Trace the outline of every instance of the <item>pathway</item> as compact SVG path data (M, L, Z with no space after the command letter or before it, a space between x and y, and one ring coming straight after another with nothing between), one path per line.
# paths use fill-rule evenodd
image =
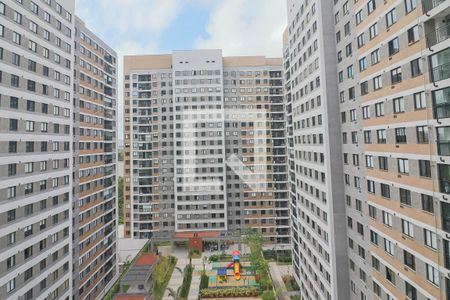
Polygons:
M269 262L269 269L270 273L273 283L275 289L281 288L282 291L278 299L285 300L289 300L291 295L292 296L300 294L299 293L298 291L287 291L286 287L282 278L283 275L292 274L292 267L289 265L278 265L277 263L273 262Z
M173 256L177 257L177 262L176 267L181 268L179 269L184 270L185 266L189 263L189 261L187 257L187 251L182 249L175 249L172 253ZM179 287L182 286L183 278L183 274L181 273L175 268L173 272L170 280L167 286L167 288L171 288L172 289L176 292ZM173 300L173 298L169 296L169 292L170 291L166 290L162 299L165 300Z

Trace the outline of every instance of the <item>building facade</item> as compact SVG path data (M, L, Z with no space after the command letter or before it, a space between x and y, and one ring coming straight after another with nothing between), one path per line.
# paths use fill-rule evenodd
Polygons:
M345 205L343 201L344 189L342 182L342 167L339 114L339 104L334 100L337 93L336 61L334 37L333 6L325 1L311 1L287 0L288 26L284 39L285 95L289 150L289 171L294 275L300 287L303 299L349 299L346 235Z
M287 195L286 147L284 140L284 115L282 91L282 60L262 57L223 57L220 50L198 50L193 51L179 51L166 55L126 56L124 61L125 79L124 93L125 109L125 236L134 238L167 237L193 237L203 233L211 237L228 236L239 237L247 227L257 228L267 239L268 243L289 244L289 225Z
M0 5L0 226L0 299L69 299L72 291L71 270L72 244L72 212L71 208L72 166L72 131L71 108L73 76L74 10L74 1L66 0L57 1L1 0Z
M450 8L448 1L420 1L412 0L390 1L364 0L354 1L337 0L333 2L319 4L319 1L288 1L289 16L293 7L300 7L299 24L308 33L306 24L313 14L305 8L315 5L328 6L326 19L317 27L329 25L326 37L334 51L322 54L325 60L334 61L331 72L336 76L332 95L327 102L338 103L339 139L341 171L329 174L338 177L344 189L338 200L345 207L345 221L346 233L341 237L346 243L347 255L342 258L349 275L341 284L350 294L343 296L338 293L332 294L330 299L450 299L449 250L448 208L450 168L449 151L450 82L449 78L450 50L449 30ZM291 83L286 85L286 98L288 117L288 136L293 143L289 158L295 153L295 140L303 137L296 134L295 127L295 64L306 60L295 60L295 21L290 17L285 49L285 75ZM316 278L314 269L308 267L310 263L295 259L294 266L304 299L320 299L309 291L315 287L303 278ZM290 165L291 199L298 200L292 190L298 177L296 166ZM294 255L297 251L295 228L309 225L308 218L293 225L293 237ZM300 55L309 50L300 33ZM300 249L300 257L310 253L307 249ZM306 118L308 113L300 110L301 118ZM307 100L309 96L300 97L300 102ZM340 253L340 248L330 250ZM291 214L296 217L294 206ZM302 17L301 6L305 11ZM289 117L291 109L292 122ZM305 243L302 237L300 244Z
M116 166L117 152L116 148L117 134L117 56L115 51L93 33L87 29L82 20L75 18L75 65L73 115L74 119L73 130L73 200L72 204L73 216L73 299L100 299L111 287L118 275L116 250L117 228L117 171Z

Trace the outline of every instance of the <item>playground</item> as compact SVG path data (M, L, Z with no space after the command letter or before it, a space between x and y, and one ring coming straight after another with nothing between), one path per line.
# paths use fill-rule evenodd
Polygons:
M208 288L222 288L245 287L258 287L259 285L256 280L253 268L250 265L250 261L242 261L240 251L233 251L232 256L232 260L229 262L211 262L211 269L206 271L206 275L209 277Z

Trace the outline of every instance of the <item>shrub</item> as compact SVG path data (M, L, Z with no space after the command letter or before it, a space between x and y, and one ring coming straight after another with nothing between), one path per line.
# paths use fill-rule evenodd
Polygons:
M200 291L201 298L213 298L234 297L254 297L258 295L258 290L254 287L247 287L243 288L237 288L215 289L204 289Z
M183 298L187 298L188 296L192 278L193 269L192 265L188 264L185 268L184 271L184 275L181 292L180 291L180 296Z
M200 290L202 290L208 288L209 282L209 276L207 276L207 275L203 273L201 276L200 285Z

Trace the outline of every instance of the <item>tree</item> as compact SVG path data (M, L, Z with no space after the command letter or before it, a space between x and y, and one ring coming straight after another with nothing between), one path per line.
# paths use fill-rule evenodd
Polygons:
M119 186L118 189L118 193L119 219L119 224L123 224L124 208L124 181L123 177L119 177L119 181L118 182Z

